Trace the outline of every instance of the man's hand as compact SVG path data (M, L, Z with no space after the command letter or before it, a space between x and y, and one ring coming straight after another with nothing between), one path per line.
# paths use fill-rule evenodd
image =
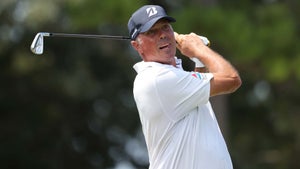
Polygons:
M177 41L177 46L176 46L181 53L186 56L192 58L190 57L194 57L197 53L199 56L199 52L200 52L202 48L206 48L206 46L203 42L199 37L197 34L193 33L187 34L188 35L180 34L176 33L178 32L174 32L176 43Z
M188 57L194 57L198 59L205 65L209 72L213 74L213 77L210 82L211 85L210 90L210 96L213 96L223 94L231 93L238 89L242 82L238 73L234 67L225 59L220 55L212 50L213 49L208 48L196 34L192 33L185 35L177 34L175 31L174 35L177 42L177 47L181 52L184 55Z

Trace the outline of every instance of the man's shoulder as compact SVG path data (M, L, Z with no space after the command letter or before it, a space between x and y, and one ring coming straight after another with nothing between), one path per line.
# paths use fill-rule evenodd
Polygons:
M161 86L170 85L170 83L176 83L177 80L178 82L178 78L181 77L180 72L184 72L184 71L175 67L171 65L163 64L155 62L141 62L137 65L136 63L135 68L138 74L137 75L135 79L135 83L133 83L137 86L142 84L143 88L157 88Z

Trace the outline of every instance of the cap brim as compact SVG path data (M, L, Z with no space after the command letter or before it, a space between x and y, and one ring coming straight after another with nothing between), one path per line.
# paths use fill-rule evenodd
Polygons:
M140 33L143 33L148 31L157 21L161 19L165 19L169 21L170 22L175 22L177 21L173 18L168 16L160 16L162 17L158 17L154 18L146 23L147 24L144 24L140 31Z

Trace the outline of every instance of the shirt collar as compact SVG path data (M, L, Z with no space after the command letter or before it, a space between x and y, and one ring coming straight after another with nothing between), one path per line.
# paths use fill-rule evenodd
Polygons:
M136 63L133 67L137 73L138 73L144 70L149 67L157 66L161 66L163 64L156 62L146 62L143 61ZM182 69L183 69L182 66L182 60L177 58L178 57L175 57L176 65L177 68Z

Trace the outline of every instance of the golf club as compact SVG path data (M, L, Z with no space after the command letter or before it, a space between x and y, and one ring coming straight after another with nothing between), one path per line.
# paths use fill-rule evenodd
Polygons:
M89 38L104 39L123 40L129 40L130 38L131 37L121 36L103 35L82 34L76 34L58 33L40 32L38 33L37 33L30 47L32 52L39 55L43 54L44 44L44 37L62 37L81 38ZM205 45L210 46L210 42L207 38L203 36L199 36L199 38L203 41Z
M99 35L81 34L76 34L58 33L40 32L38 33L37 33L30 47L32 52L39 55L43 53L44 43L44 37L64 37L81 38L88 38L105 39L124 40L129 40L130 38L131 37L121 36L103 35Z

